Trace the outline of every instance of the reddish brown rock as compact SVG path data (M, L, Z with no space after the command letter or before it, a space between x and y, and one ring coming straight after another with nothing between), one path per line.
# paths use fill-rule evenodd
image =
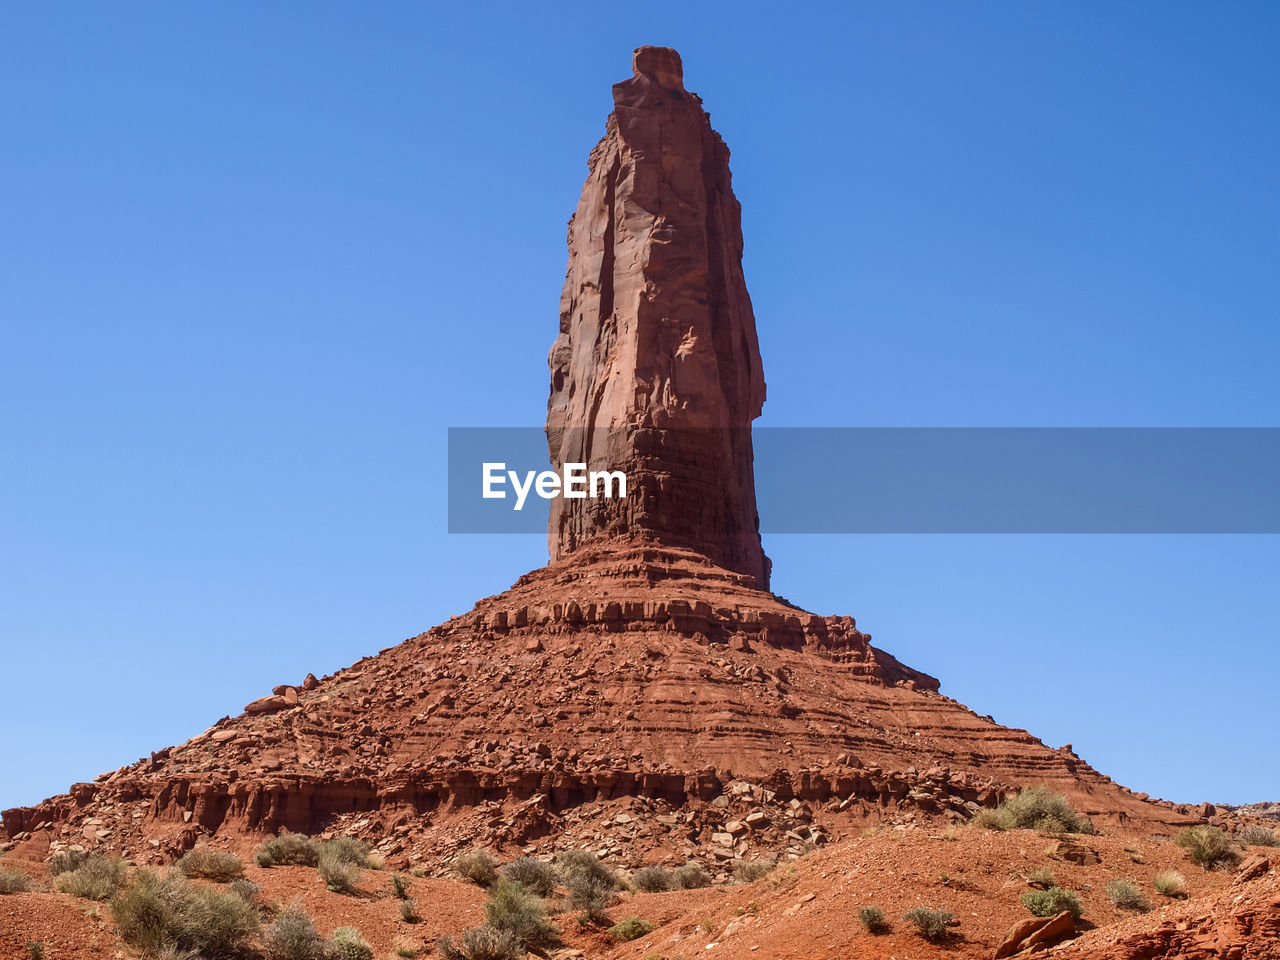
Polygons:
M1002 942L997 946L992 955L992 960L1002 960L1028 952L1037 952L1043 948L1067 938L1075 932L1075 917L1069 912L1064 911L1053 917L1032 917L1015 924L1006 934Z
M552 560L570 555L595 540L646 537L695 550L722 567L751 576L760 587L768 586L769 568L758 533L750 424L760 414L766 391L752 310L741 266L740 207L732 191L727 147L712 127L698 97L684 89L680 56L668 48L642 47L634 52L634 77L613 86L614 106L605 135L589 156L589 175L569 228L569 263L561 301L560 332L550 353L551 386L546 427L552 463L582 462L591 470L619 470L627 475L626 499L553 499L548 544Z

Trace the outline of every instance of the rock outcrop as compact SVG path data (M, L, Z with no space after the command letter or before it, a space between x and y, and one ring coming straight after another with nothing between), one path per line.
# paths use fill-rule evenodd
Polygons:
M670 48L640 47L634 54L634 77L613 86L614 107L605 135L589 156L589 175L568 231L569 263L561 302L559 335L550 353L551 385L546 429L553 464L585 462L591 470L619 470L629 478L627 498L553 500L549 536L552 561L601 540L645 537L694 550L726 569L750 575L761 588L768 587L769 569L758 531L750 424L761 413L765 388L752 308L743 276L740 207L731 189L728 148L712 127L698 97L684 89L680 56Z

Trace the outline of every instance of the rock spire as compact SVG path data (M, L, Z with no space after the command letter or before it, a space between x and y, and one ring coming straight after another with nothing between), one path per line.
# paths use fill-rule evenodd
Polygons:
M712 128L700 98L684 89L682 63L675 49L645 46L634 51L634 77L613 86L614 107L604 136L589 156L589 174L568 230L569 261L561 301L559 334L550 352L551 385L546 429L552 464L583 462L592 470L623 470L628 476L626 499L552 500L548 547L553 561L600 540L652 539L695 550L724 568L749 575L767 589L770 569L758 533L750 425L760 414L766 392L752 309L743 274L740 206L732 191L728 147Z

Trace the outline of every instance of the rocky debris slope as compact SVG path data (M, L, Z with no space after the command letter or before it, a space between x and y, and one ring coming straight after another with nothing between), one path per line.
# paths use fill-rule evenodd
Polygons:
M1045 783L1066 794L1101 824L1134 827L1200 822L1198 809L1146 802L1111 782L1066 749L1050 749L1024 731L1004 728L937 693L938 681L906 667L871 644L850 618L807 614L690 551L635 546L584 551L526 576L506 593L482 601L470 612L327 678L283 686L190 740L33 807L3 811L3 837L12 843L113 849L144 860L166 861L210 835L248 841L274 831L347 831L366 838L390 858L434 866L465 844L539 850L578 842L606 850L620 861L697 856L716 862L800 852L871 823L964 818L1022 784Z
M752 308L743 276L740 207L731 187L728 148L712 127L698 97L684 89L681 57L670 48L640 47L634 54L634 77L613 86L614 107L604 136L589 156L589 175L568 231L569 261L561 303L559 334L550 352L551 384L546 429L553 464L586 462L591 470L625 471L629 495L624 499L559 499L552 502L549 542L551 559L568 556L588 543L643 533L696 551L727 569L752 576L759 587L768 587L769 570L758 532L750 423L761 414L765 388Z

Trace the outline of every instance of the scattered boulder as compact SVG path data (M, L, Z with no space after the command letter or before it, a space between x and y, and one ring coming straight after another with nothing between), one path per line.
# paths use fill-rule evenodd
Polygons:
M1074 934L1075 930L1075 918L1070 912L1064 911L1054 916L1045 918L1031 917L1016 924L1006 933L1005 937L992 954L992 960L1000 960L1040 951Z

